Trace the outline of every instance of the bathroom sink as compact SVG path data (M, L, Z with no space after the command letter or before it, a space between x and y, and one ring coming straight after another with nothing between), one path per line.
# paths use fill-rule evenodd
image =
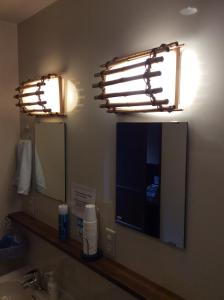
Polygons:
M33 268L32 268L28 266L23 268L7 274L3 276L0 276L0 300L49 300L50 298L47 292L43 291L38 291L31 288L24 289L22 285L23 279L23 275L25 274ZM61 289L59 289L59 300L74 300L74 298L67 294L67 292Z
M23 289L20 282L16 281L9 281L1 283L0 284L0 300L49 300L49 295L45 292L36 291L29 288L27 289Z
M32 295L31 290L25 290L22 288L20 283L15 281L8 281L6 282L0 283L0 300L30 300L32 299Z

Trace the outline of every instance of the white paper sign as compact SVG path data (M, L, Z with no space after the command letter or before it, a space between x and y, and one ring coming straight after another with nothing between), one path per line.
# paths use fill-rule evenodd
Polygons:
M95 204L96 194L96 190L92 188L91 188L75 183L72 184L71 203L71 212L76 216L80 218L83 218L85 204Z

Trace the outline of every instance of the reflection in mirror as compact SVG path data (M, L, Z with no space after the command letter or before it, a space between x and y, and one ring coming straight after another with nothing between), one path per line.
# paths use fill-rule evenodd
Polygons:
M55 199L61 201L66 202L65 173L65 123L36 123L35 126L35 181L36 185L35 187L37 191L47 196Z
M116 186L116 222L123 225L144 233L180 248L184 248L185 244L185 193L186 171L187 133L187 123L117 123L117 163Z

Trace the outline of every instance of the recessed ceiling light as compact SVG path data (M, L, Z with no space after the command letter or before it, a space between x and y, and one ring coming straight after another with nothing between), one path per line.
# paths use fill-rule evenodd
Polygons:
M192 15L197 14L198 10L196 7L189 7L191 6L184 8L180 10L180 14L185 16L189 16Z

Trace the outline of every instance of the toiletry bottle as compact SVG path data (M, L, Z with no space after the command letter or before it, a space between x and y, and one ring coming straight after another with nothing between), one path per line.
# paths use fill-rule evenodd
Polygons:
M85 206L83 224L83 254L86 256L93 256L97 254L98 247L97 246L98 236L97 227L97 223L96 210L95 205L91 204L89 204Z
M68 209L68 205L64 204L58 206L59 217L58 218L59 234L59 238L60 240L64 240L68 239L69 233L69 220Z
M47 290L48 290L49 298L51 300L58 300L58 288L57 283L54 278L54 273L52 272L50 272L46 275L48 275Z

